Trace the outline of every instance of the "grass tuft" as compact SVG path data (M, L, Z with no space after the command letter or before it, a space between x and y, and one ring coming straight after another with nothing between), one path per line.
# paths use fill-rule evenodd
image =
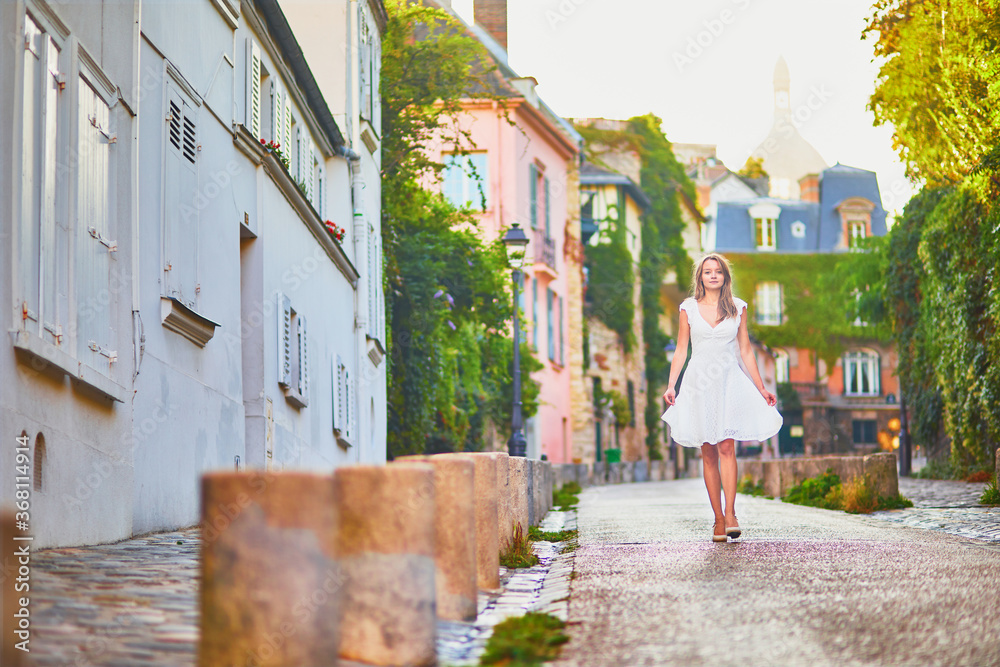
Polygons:
M874 484L865 476L858 477L846 483L841 483L839 476L829 469L825 473L815 478L806 479L799 485L793 487L781 500L791 503L833 510L840 510L850 513L868 513L885 510L901 509L914 506L912 502L898 493L894 496L878 496Z
M767 497L764 488L764 483L762 478L757 484L753 483L751 475L747 474L739 481L737 492L742 493L747 495Z
M509 569L519 569L532 567L538 563L538 558L533 552L531 539L526 536L518 523L514 523L513 538L511 543L508 548L502 551L500 555L500 564Z
M529 526L529 539L534 541L563 542L577 536L578 532L576 529L570 529L559 531L543 531L536 526Z
M558 657L563 644L569 641L569 637L562 632L565 627L565 623L553 615L532 612L520 617L512 617L495 626L493 633L487 643L485 651L480 660L480 665L497 665L525 667L534 667Z
M571 509L576 506L579 500L578 496L582 489L578 483L574 482L567 482L559 489L554 492L553 497L553 506L560 511L565 511Z
M980 498L980 503L987 505L1000 505L1000 490L997 485L995 478L990 484L986 486Z

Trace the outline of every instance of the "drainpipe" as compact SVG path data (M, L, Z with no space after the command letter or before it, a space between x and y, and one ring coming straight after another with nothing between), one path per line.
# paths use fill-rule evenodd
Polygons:
M367 357L367 317L369 282L370 278L367 262L367 234L363 196L365 184L362 172L361 157L357 152L345 145L341 145L336 149L336 153L347 160L351 176L351 183L353 222L352 232L354 261L359 277L355 293L355 323L356 371L353 375L354 393L357 404L355 408L356 429L355 438L356 462L362 461L362 449L366 433L375 426L369 423L365 429L361 425L367 421L367 395L361 391L367 384L361 380Z

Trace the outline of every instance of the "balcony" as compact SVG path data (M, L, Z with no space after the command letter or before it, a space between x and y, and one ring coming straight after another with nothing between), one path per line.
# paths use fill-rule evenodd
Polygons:
M535 229L531 243L532 247L531 252L534 258L535 270L543 270L548 272L554 279L556 276L557 269L556 264L556 247L555 240L545 235L544 229Z

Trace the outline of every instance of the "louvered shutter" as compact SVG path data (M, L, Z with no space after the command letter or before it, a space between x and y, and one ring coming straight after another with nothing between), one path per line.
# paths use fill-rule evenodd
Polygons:
M109 106L89 84L81 75L79 89L78 114L78 172L77 235L75 276L77 304L96 304L109 291L112 262L112 249L117 247L113 238L110 199L112 178L110 153L112 149ZM112 346L111 307L99 307L80 308L77 325L78 357L97 369L117 358Z
M350 380L350 373L345 365L343 369L345 399L344 404L344 426L346 430L346 436L349 440L353 440L354 434L354 394L353 387Z
M302 177L303 152L304 150L301 126L297 127L295 134L295 160L292 166L292 172L296 180L301 181Z
M373 338L377 337L376 328L376 287L375 234L373 225L369 224L367 228L367 255L368 277L368 334Z
M278 379L278 383L283 387L290 387L292 382L292 352L291 348L292 326L292 311L290 299L286 296L279 292L277 296L277 305Z
M308 142L308 152L306 156L305 165L303 176L306 187L306 197L309 202L314 203L316 173L315 164L315 148L310 139Z
M247 128L255 138L259 139L261 135L261 59L259 47L252 40L248 40L247 95L246 124Z
M548 178L544 178L544 213L545 235L546 239L551 238L550 227L550 181Z
M345 435L344 410L345 398L344 393L343 372L344 366L341 358L338 354L334 359L332 373L332 396L333 429L340 434Z
M283 107L284 105L283 118L284 128L281 141L281 150L286 159L290 159L291 155L290 151L292 139L292 118L291 101L289 96L286 93L283 97Z
M166 88L167 105L166 124L166 138L164 150L164 199L163 246L164 294L176 298L189 307L195 308L197 297L200 212L194 204L198 193L197 150L197 127L192 108L174 84L168 81Z
M300 315L297 322L298 354L299 363L298 368L298 392L304 398L308 396L309 380L308 347L307 338L306 319Z
M529 167L529 189L530 211L530 224L532 229L536 229L538 224L538 206L537 169L532 163Z
M272 119L271 136L272 140L279 144L283 143L282 138L283 122L282 115L283 109L282 92L280 88L276 83L272 82L272 95L271 100L272 106L271 121Z

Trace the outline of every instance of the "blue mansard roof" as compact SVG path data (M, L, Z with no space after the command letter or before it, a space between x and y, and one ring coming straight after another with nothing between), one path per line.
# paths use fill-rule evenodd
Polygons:
M777 252L803 253L835 252L845 232L838 207L850 199L866 199L873 207L870 213L872 235L881 236L887 233L886 214L883 208L875 172L838 164L821 172L819 186L819 203L762 197L718 203L716 219L715 249L721 252L756 252L755 226L749 210L762 205L780 208L777 223Z

